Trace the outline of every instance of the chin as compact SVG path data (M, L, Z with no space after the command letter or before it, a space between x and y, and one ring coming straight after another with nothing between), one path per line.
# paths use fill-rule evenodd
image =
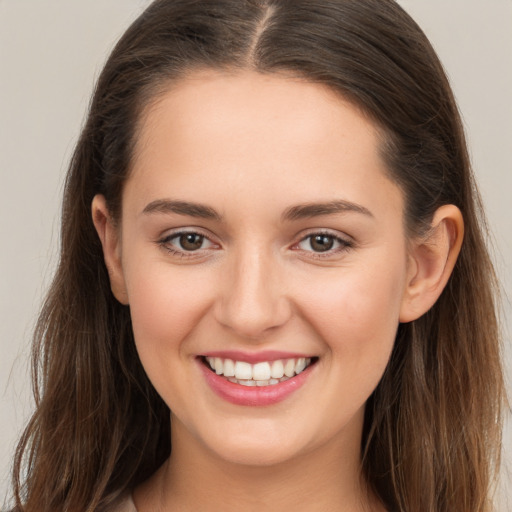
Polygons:
M298 455L296 450L284 448L274 449L265 443L259 444L254 443L252 446L245 445L239 446L229 446L222 452L217 452L216 455L220 458L229 463L249 467L268 467L283 464L293 459Z
M253 429L242 432L220 432L216 439L203 439L210 451L214 453L216 457L228 463L250 467L265 467L282 464L297 457L308 450L305 442L298 436L291 437L289 432L268 432L263 429L257 435Z

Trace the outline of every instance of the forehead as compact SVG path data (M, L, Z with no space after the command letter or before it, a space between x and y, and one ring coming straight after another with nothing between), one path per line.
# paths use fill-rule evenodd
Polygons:
M299 202L306 202L319 197L332 199L334 195L351 194L349 200L359 202L377 200L377 192L374 198L362 197L363 188L373 182L375 191L382 185L390 186L385 166L380 155L380 132L376 125L351 104L325 86L295 78L251 72L227 73L205 71L194 73L174 84L146 109L141 119L130 181L137 180L139 192L147 189L149 196L170 183L184 195L218 197L223 186L225 195L235 191L241 195L265 189L268 197Z
M379 134L377 127L354 106L326 86L309 82L299 78L284 75L264 74L249 71L228 73L210 70L194 72L173 83L153 100L142 113L138 132L136 157L157 141L158 135L182 141L189 137L202 137L202 145L224 136L236 135L238 145L244 135L253 135L251 146L260 141L275 140L276 131L280 131L280 142L306 148L323 141L327 144L332 137L340 134L339 129L342 123L347 126L352 134L374 139L376 145ZM342 119L339 113L344 110Z

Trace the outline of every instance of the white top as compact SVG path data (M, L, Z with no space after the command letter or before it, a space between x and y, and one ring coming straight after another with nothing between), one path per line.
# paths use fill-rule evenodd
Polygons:
M131 492L112 508L111 512L137 512L137 510L134 503L131 494Z

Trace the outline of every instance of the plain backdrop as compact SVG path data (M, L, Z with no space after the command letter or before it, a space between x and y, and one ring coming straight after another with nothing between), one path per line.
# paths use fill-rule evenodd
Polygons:
M123 31L148 2L144 0L0 0L0 333L0 505L9 493L9 472L16 440L31 411L29 370L30 338L42 296L51 278L58 250L59 212L63 180L70 154L79 133L94 82L111 48ZM510 389L512 361L511 339L512 311L509 299L512 295L512 50L512 0L400 0L402 4L423 28L437 50L450 78L464 118L473 162L493 233L494 257L504 292L504 337ZM512 511L512 431L509 425L505 432L505 462L498 511Z

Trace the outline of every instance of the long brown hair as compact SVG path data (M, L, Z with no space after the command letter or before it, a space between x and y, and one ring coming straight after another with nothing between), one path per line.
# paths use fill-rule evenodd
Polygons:
M442 66L423 32L393 0L157 0L132 24L113 51L99 79L84 128L71 161L63 204L60 263L41 314L35 335L33 363L36 410L18 445L14 468L16 511L103 511L123 493L148 478L170 454L170 412L145 376L135 349L128 308L115 301L90 213L91 200L97 192L104 194L114 218L119 215L123 185L129 172L138 123L145 107L173 82L194 69L252 69L264 73L290 73L331 88L365 112L382 131L382 152L391 179L401 187L406 198L406 220L410 235L421 233L439 206L453 203L463 212L466 238L450 281L435 306L417 321L401 325L386 373L367 403L361 452L363 477L389 510L427 512L486 512L491 510L490 490L500 451L501 411L504 395L495 304L496 281L485 245L485 222L471 170L459 113Z

